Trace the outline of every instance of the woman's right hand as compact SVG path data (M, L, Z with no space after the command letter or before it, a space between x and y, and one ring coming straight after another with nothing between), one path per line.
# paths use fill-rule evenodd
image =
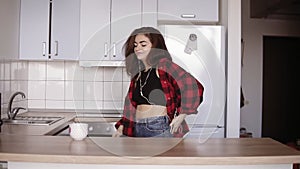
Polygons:
M120 127L114 132L116 133L113 133L112 137L121 137L119 136L123 135L123 125L118 126Z

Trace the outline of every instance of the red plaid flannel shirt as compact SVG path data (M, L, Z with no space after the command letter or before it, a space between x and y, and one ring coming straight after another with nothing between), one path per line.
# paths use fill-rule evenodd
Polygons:
M204 88L200 82L178 65L166 58L160 60L158 64L158 71L163 91L167 100L167 104L166 104L168 115L171 121L177 115L181 113L188 114L196 114L198 106L199 106L203 99L203 94ZM130 83L129 90L125 100L123 113L123 117L116 123L115 127L119 128L120 124L124 126L123 133L124 135L134 137L135 122L135 118L137 103L132 100L133 93L135 86L136 79L134 77ZM189 129L186 122L184 120L177 133L174 133L174 137L181 137L190 130Z

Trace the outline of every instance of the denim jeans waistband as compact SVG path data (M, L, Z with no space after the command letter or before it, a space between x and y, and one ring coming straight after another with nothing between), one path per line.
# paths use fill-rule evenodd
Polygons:
M146 123L156 120L160 120L160 119L168 121L169 119L169 117L167 116L158 116L154 117L150 117L148 118L138 119L136 121L136 123Z

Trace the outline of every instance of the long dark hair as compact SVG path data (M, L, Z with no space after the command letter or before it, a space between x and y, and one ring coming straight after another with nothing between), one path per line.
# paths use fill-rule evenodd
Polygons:
M144 35L149 38L150 42L152 43L152 47L150 52L146 60L147 63L152 66L156 66L158 63L160 59L165 58L172 60L170 53L168 51L164 38L160 32L160 31L152 27L140 27L142 28L135 29L130 35L125 43L123 47L123 52L124 50L126 60L125 61L127 74L133 77L139 72L139 64L143 70L144 64L138 63L140 62L134 52L134 44L136 35L140 34Z

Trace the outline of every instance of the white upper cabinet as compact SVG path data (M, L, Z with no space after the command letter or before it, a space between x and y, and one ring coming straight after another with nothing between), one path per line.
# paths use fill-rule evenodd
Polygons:
M3 61L3 60L18 59L19 34L19 18L20 4L20 0L0 0L0 30L0 60ZM0 71L2 75L2 69Z
M81 0L81 11L80 22L81 20L80 29L80 60L100 60L98 61L104 60L104 58L108 57L108 49L110 46L110 5L110 0Z
M143 10L142 19L142 26L149 26L157 28L157 0L142 0L142 12Z
M80 0L52 0L52 23L51 28L52 32L51 43L51 58L55 59L74 60L79 60L80 42Z
M158 0L158 20L165 21L189 21L210 22L218 22L219 18L219 8L218 1L220 0Z
M124 55L122 51L122 48L128 37L134 29L138 28L142 26L142 15L141 0L112 0L111 23L111 43L112 47L111 52L111 59L114 60L124 60Z
M77 60L79 57L79 50L80 6L80 0L21 0L20 23L20 34L19 59L34 60L58 59L69 60Z
M128 37L134 29L138 28L144 25L150 26L156 26L157 20L157 11L156 0L87 0L82 0L81 5L80 44L80 61L98 61L101 66L101 62L108 61L124 61L124 54L122 50L124 44ZM143 6L143 1L147 2L147 4L154 2L153 8L151 11L150 7L146 8L149 13L152 12L152 15L148 15L144 20L143 15L143 11L145 8Z
M47 44L49 40L49 13L50 5L48 0L21 0L21 4L20 27L20 41L19 48L20 46L19 55L20 59L48 59L48 52L49 48Z

